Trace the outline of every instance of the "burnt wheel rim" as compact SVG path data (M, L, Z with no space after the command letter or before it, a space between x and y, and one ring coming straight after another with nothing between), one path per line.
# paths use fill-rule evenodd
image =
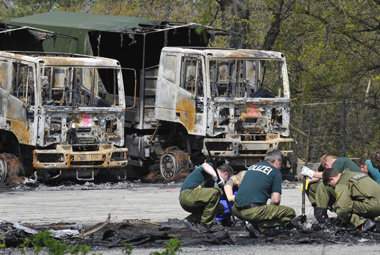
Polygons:
M6 182L5 181L7 174L7 166L5 161L3 160L5 159L0 158L0 183Z
M161 175L166 179L173 177L177 172L178 168L178 161L174 154L168 153L162 157L160 164L160 167Z

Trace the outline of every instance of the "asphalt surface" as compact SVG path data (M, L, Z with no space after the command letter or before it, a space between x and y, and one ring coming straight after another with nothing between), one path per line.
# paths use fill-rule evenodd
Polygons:
M63 185L50 187L42 185L35 188L21 187L10 190L3 190L0 194L0 211L1 219L12 221L31 223L44 223L71 222L87 224L91 224L104 221L111 212L111 221L116 222L120 222L126 219L148 219L154 222L162 222L171 219L183 219L189 214L180 207L178 200L180 184L143 184L139 183L125 182L126 183L108 184L110 183L97 185L92 183L87 183L83 185ZM283 183L283 189L282 200L281 204L292 207L296 210L298 216L301 212L301 193L299 184L291 184ZM306 212L309 217L314 217L310 203L306 202Z

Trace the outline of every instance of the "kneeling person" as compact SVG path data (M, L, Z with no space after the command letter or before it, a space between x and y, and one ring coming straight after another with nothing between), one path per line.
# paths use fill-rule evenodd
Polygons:
M253 230L257 228L261 232L283 225L291 220L295 217L295 212L292 208L280 205L282 188L282 178L280 170L283 159L283 154L278 149L270 149L267 152L263 162L251 166L247 171L240 185L239 190L235 197L235 203L232 209L233 213L242 220L250 222L251 224L248 229L253 236L258 236L258 232ZM266 204L268 199L271 199L270 204Z
M339 222L344 225L349 224L349 223L356 228L360 228L364 232L375 227L375 223L372 219L380 215L380 186L367 175L362 173L351 172L348 168L341 173L333 168L328 168L323 173L323 181L325 185L329 185L335 189L336 196L336 200L333 207L338 217ZM359 215L367 219L367 220L359 218Z
M199 167L197 168L187 177L182 185L179 199L181 207L186 211L192 213L185 219L185 223L190 226L195 230L200 232L202 227L206 230L212 230L212 229L216 215L219 215L224 212L224 206L219 203L221 194L220 190L216 187L221 186L228 180L229 175L232 171L231 167L225 164L216 168L221 179L221 183L217 183L217 178L216 173L212 166L208 163L204 163ZM200 224L200 228L197 224Z
M314 190L314 205L314 215L316 219L319 223L325 223L329 221L327 213L327 209L332 207L335 202L336 196L333 188L324 184L322 180L316 184L312 185L312 187L308 187ZM324 154L321 159L321 165L324 169L333 168L340 172L343 172L343 170L348 169L353 172L357 172L360 173L361 171L360 167L354 163L351 159L344 157L337 157L331 154ZM312 180L318 179L322 179L323 172L315 172L310 169L303 166L301 174L307 177L312 178Z

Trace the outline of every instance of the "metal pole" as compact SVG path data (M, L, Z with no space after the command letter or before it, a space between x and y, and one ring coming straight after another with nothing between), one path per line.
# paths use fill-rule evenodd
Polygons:
M142 128L143 130L144 124L144 113L145 95L145 64L146 46L146 35L148 34L143 34L143 50L142 63L142 67L140 77L141 78L140 83L140 98L139 121L140 128Z
M343 108L342 106L343 114L343 156L346 157L346 134L347 136L346 131L346 103L344 98L343 103Z
M310 153L311 149L310 142L312 128L313 118L313 117L314 114L312 112L310 116L309 127L308 132L306 149L305 162L305 166L308 166L308 162L310 161ZM301 211L302 213L301 218L301 222L307 221L306 220L305 205L305 199L306 193L305 195L306 189L306 177L304 177L303 180L302 199L302 206Z

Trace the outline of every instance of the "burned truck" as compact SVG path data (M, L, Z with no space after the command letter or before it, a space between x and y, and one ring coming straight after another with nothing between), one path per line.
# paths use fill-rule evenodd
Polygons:
M8 176L15 174L28 176L35 170L39 176L49 178L66 177L74 177L79 180L93 180L98 173L108 171L122 177L122 169L127 163L127 150L124 146L124 132L125 102L122 72L118 61L105 58L71 54L31 52L12 52L0 51L0 177L2 182L6 181ZM15 161L20 168L15 170Z
M159 65L148 68L143 71L144 82L137 107L126 111L126 144L129 150L129 164L142 167L159 162L159 167L163 177L170 178L182 171L202 162L208 154L208 149L213 157L218 157L229 162L237 170L241 170L264 158L266 151L270 148L279 148L288 159L292 153L290 145L293 139L289 137L290 109L290 98L287 68L284 55L278 52L250 50L246 49L223 49L180 47L164 47L161 52ZM133 100L127 96L127 104Z
M159 168L166 179L174 176L182 170L190 168L204 161L208 153L206 147L208 146L211 154L223 160L227 160L238 170L264 158L265 151L271 147L280 148L288 157L292 154L290 144L292 140L289 136L289 107L290 103L289 86L285 58L281 53L264 51L204 48L213 45L218 45L219 37L234 37L238 34L199 24L150 20L131 17L99 15L55 11L14 19L13 24L38 28L65 34L79 39L76 41L59 38L46 39L43 46L45 51L58 50L64 52L78 52L117 59L122 67L136 69L136 75L123 75L124 83L130 85L125 88L126 109L125 114L125 139L128 150L128 164L142 176L150 167L152 171ZM49 48L49 39L55 48ZM133 80L137 80L135 86L131 86Z

